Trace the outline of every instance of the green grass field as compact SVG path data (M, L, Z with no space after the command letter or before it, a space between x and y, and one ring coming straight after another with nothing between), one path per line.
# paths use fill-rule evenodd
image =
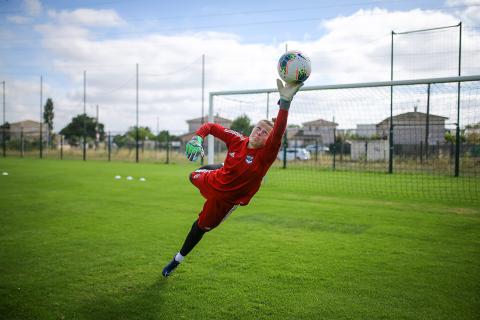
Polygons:
M188 182L187 175L195 166L174 165L67 161L0 158L0 172L7 171L9 175L0 177L0 319L480 319L480 209L477 202L431 200L439 197L422 196L412 200L411 193L395 192L376 195L367 188L374 188L380 176L342 173L344 181L359 188L359 194L331 188L332 172L307 173L310 178L273 168L264 185L249 206L240 208L225 222L206 236L170 278L162 279L161 270L181 245L203 202L196 189ZM390 189L397 183L402 191L407 177L388 179ZM134 181L114 180L115 175L136 177ZM142 175L147 182L138 181Z

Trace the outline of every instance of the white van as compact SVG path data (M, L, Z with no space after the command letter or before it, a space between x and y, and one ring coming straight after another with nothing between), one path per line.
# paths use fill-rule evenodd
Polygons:
M311 159L311 155L309 151L304 148L287 148L286 157L287 161L300 160L307 160ZM285 149L281 148L278 154L277 158L282 161L283 161L284 155L284 150Z

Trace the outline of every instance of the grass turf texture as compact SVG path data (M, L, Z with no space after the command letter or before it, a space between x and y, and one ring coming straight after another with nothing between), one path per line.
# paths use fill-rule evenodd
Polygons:
M181 245L202 204L202 199L186 177L194 166L17 159L0 159L0 171L7 171L9 176L0 176L0 313L2 319L252 319L478 319L480 311L480 210L475 203L452 203L425 199L413 201L401 195L374 197L367 193L357 196L341 189L318 193L314 183L304 183L300 189L294 179L280 183L283 170L273 168L265 184L249 206L240 208L223 224L205 237L169 279L161 278L161 270ZM331 179L328 172L320 172L311 179ZM352 174L354 180L370 181L368 175ZM127 174L138 179L125 181ZM137 181L140 176L146 177L146 182ZM121 175L123 180L115 180L114 175Z

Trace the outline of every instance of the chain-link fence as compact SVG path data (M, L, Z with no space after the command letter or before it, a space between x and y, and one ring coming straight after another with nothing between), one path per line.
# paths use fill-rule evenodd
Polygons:
M134 138L126 136L124 132L109 132L104 135L102 139L87 138L84 145L82 137L78 137L67 139L62 135L57 133L48 134L48 132L42 133L41 139L39 130L23 130L1 129L0 134L0 143L3 155L11 157L46 158L48 159L75 160L121 161L137 161L142 162L169 163L177 163L186 162L184 154L184 142L174 135L168 136L161 141L149 139L142 139L137 142Z

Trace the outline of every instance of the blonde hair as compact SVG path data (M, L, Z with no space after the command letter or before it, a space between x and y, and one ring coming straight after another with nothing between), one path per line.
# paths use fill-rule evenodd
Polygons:
M267 125L272 128L274 127L274 122L273 122L269 120L266 119L258 121L261 122Z

